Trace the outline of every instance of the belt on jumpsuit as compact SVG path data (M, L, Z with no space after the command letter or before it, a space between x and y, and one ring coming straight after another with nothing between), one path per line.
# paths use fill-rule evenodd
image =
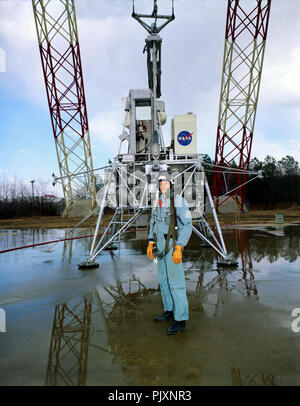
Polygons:
M158 257L160 259L161 259L166 256L164 249L162 252L158 252L157 258ZM166 241L168 235L169 234L163 234ZM170 234L170 238L173 238L172 234L171 236Z

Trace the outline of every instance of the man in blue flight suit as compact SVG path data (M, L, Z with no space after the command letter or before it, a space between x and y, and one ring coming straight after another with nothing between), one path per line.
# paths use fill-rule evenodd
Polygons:
M192 231L192 218L185 199L181 195L173 196L173 190L168 171L164 171L159 174L159 186L160 194L152 209L148 239L147 255L150 260L154 260L154 249L156 247L158 263L158 280L160 287L164 310L163 314L155 316L155 321L160 322L173 320L173 324L167 329L167 334L177 334L183 330L189 317L189 313L183 264L182 263L182 249L189 241Z

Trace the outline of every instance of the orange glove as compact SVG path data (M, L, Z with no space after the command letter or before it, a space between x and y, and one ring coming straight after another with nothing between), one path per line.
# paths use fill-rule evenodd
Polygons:
M176 245L173 253L173 260L175 264L179 264L182 260L182 246L178 245Z
M149 242L148 244L147 251L147 255L150 260L153 260L154 259L153 250L153 242Z

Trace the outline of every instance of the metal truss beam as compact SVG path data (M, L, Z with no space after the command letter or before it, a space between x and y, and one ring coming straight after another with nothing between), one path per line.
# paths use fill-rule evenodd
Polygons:
M93 174L93 166L85 95L76 16L75 11L74 0L63 0L59 1L45 0L32 0L35 21L39 44L43 72L57 154L59 169L62 180L62 185L67 211L71 206L83 194L91 198L92 207L94 206L96 195L95 181ZM87 174L84 178L78 174L85 170Z
M215 165L233 167L248 171L250 159L261 77L271 4L271 0L228 0L227 17L222 76L215 158ZM229 175L227 185L221 169L216 167L213 180L213 196L216 200L217 208L230 198L234 199L242 210L244 205L246 188L242 185L247 181L247 174ZM236 189L220 202L219 198L228 187Z

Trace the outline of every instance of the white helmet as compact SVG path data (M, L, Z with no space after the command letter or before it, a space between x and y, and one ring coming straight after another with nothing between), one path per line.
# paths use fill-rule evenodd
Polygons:
M169 181L170 183L170 176L168 172L166 171L161 171L159 174L158 181L164 180L165 181Z

